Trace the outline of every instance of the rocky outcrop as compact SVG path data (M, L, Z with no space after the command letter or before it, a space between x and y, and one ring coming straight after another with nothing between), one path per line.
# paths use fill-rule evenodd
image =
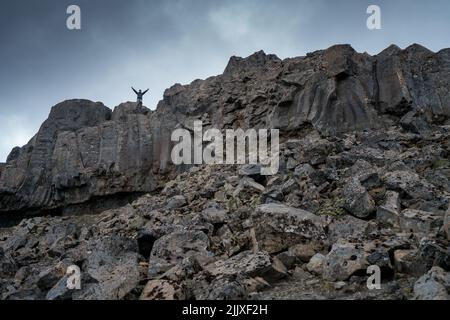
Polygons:
M115 108L114 113L102 104L83 100L69 100L55 106L35 137L25 146L20 149L15 149L9 157L1 176L0 185L1 211L12 211L36 209L52 209L85 202L95 197L152 191L156 184L153 169L158 170L164 166L163 153L160 151L162 140L170 138L161 133L161 127L152 125L152 115L149 109L140 107L135 103L125 103Z
M2 174L2 170L3 171L5 167L5 163L0 163L0 178Z
M420 278L414 285L415 299L420 300L449 300L450 298L449 294L450 288L450 274L442 269L438 267L434 267L426 274Z
M153 191L157 184L156 173L165 172L170 168L170 133L177 126L191 128L193 119L218 128L241 127L271 127L289 131L299 130L311 125L323 134L334 134L356 130L380 128L400 121L405 129L417 133L433 124L447 122L450 115L449 77L450 73L450 49L434 53L418 45L413 45L403 50L392 46L375 56L358 53L347 45L337 45L325 50L317 51L301 57L282 60L261 51L247 58L232 57L222 75L192 82L190 85L175 85L166 91L156 111L151 111L134 103L121 104L112 111L101 104L83 100L66 101L55 106L35 137L24 147L14 149L0 170L0 212L36 209L53 209L86 202L92 197ZM356 214L364 215L373 210L368 202L365 208L358 208ZM416 131L417 120L427 124Z
M312 299L448 299L448 274L450 270L449 215L450 194L449 49L434 53L414 44L403 51L393 45L376 56L358 53L348 46L336 46L301 57L284 60L259 52L245 59L233 57L222 75L167 89L155 112L131 102L122 104L112 111L101 104L82 100L65 101L53 108L48 119L28 144L11 152L6 164L0 166L0 218L18 217L16 226L0 229L0 299ZM199 119L204 125L222 128L280 128L280 170L272 176L261 176L259 165L189 166L174 167L170 161L170 133L175 128L192 129L192 121ZM381 289L371 290L367 286L367 267L376 265L381 271ZM81 289L67 289L67 268L77 266L81 273ZM30 211L38 217L22 216Z

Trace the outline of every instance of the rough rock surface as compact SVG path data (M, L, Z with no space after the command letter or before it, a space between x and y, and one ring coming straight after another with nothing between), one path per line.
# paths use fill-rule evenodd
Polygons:
M55 106L35 137L25 147L13 149L0 175L0 212L35 208L42 209L57 208L85 202L93 197L123 193L152 191L158 185L153 173L166 170L169 165L170 147L170 134L175 126L190 128L193 120L198 119L216 128L235 127L273 127L291 131L311 125L323 134L334 134L360 129L371 129L398 123L400 117L411 111L430 125L447 123L450 116L450 95L448 91L450 70L450 50L446 49L435 53L415 44L403 50L392 46L375 56L358 53L347 45L338 45L300 57L283 60L260 51L245 59L232 57L222 75L192 82L185 86L177 84L167 90L156 111L151 111L134 103L122 104L111 111L102 104L83 100L66 101ZM414 173L408 186L395 185L406 192L416 186Z
M449 221L450 179L450 49L434 53L416 44L402 50L393 45L376 56L356 52L348 45L338 45L300 57L280 60L276 56L258 52L247 58L232 57L223 74L186 85L177 84L167 89L155 112L131 102L122 104L112 111L102 104L83 100L65 101L53 107L48 118L27 145L13 149L5 164L0 164L0 299L402 299L449 299L448 273L450 269ZM261 176L258 165L174 166L170 160L170 135L174 128L192 129L193 120L202 120L205 127L230 128L280 128L280 169L274 176ZM367 287L367 266L376 265L381 269L381 289L371 290ZM81 272L81 290L67 289L67 268L77 265Z
M429 272L420 278L414 285L415 299L422 300L449 300L450 298L449 291L450 293L450 273L446 272L442 269L438 267L433 267Z
M114 195L118 198L121 194L130 193L148 192L154 189L156 185L152 169L157 167L154 163L159 163L162 169L165 162L160 160L164 153L158 149L165 138L160 127L150 124L154 123L150 110L140 109L136 103L125 103L115 108L114 113L102 104L83 100L68 100L53 107L48 118L37 133L26 146L12 152L5 166L0 179L0 211L32 211L36 209L47 209L64 208L70 205L84 203L93 198Z

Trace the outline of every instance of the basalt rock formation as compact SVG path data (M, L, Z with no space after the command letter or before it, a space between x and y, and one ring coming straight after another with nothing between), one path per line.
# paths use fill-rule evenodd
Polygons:
M102 104L83 100L65 101L55 106L35 137L24 147L14 149L2 169L0 179L0 212L34 209L52 209L85 202L92 197L152 191L157 184L154 174L166 170L170 162L170 132L177 126L189 127L194 119L202 119L204 124L220 128L278 128L284 131L296 131L310 124L324 135L334 135L355 130L376 129L400 122L407 130L419 133L429 128L432 124L448 122L450 115L450 49L434 53L416 44L402 50L393 45L375 56L355 52L349 45L339 45L301 57L283 60L260 51L245 59L232 57L222 75L194 82L185 86L177 84L167 90L156 111L152 112L133 103L122 104L111 111Z
M186 85L177 84L168 89L154 112L133 102L122 103L112 111L102 104L83 100L68 100L53 107L48 118L27 145L13 149L5 164L0 164L0 221L5 226L16 218L17 226L0 229L0 298L7 299L239 299L259 298L282 299L338 298L365 299L449 299L450 235L450 49L433 52L416 44L404 49L392 46L374 56L357 52L347 45L338 45L300 57L283 60L260 51L246 58L232 57L223 74ZM261 176L256 165L205 166L174 166L170 159L172 131L176 128L192 129L193 120L202 120L204 126L219 128L280 128L280 171L272 176ZM366 268L371 265L378 265L382 271L383 289L371 291L366 286ZM82 290L67 290L66 267L76 264L82 271Z

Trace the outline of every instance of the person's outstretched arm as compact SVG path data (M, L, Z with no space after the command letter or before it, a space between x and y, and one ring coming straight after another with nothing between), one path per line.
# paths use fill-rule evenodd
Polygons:
M133 91L137 94L139 93L132 87L131 87Z
M149 91L149 89L147 89L147 90L143 92L143 95Z

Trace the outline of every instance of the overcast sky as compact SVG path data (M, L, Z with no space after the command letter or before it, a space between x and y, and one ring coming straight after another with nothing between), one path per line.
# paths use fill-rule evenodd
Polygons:
M358 51L376 54L392 43L405 47L415 42L437 51L450 46L450 0L390 0L386 1L346 0L277 0L70 0L0 0L0 162L4 161L12 148L26 144L46 118L52 106L66 99L79 98L101 101L111 108L122 102L136 99L129 86L150 90L143 103L153 110L166 89L176 82L189 84L192 80L222 73L231 55L247 56L258 50L276 54L281 58L298 56L339 43L349 43ZM81 31L69 31L66 27L66 9L71 3L81 7ZM366 26L367 10L369 3L381 6L382 30L369 31Z

